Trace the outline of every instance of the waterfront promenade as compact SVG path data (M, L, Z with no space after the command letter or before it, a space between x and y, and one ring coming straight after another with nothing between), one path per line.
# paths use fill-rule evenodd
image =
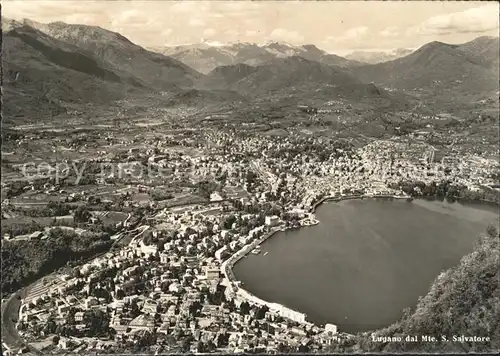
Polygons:
M273 303L259 298L248 291L241 287L241 282L237 280L233 272L233 267L237 262L248 254L258 246L278 232L285 230L280 228L275 228L263 236L249 244L244 246L227 260L222 263L221 267L227 286L238 300L249 302L256 305L264 305L268 306L270 310L275 312L281 316L303 324L312 324L306 321L306 314L291 309L277 303ZM371 195L366 194L364 195L333 196L324 197L310 207L310 219L318 206L328 200L339 201L346 200L372 198L399 199L410 199L405 195ZM311 223L306 223L301 226L310 226L315 225L320 222L313 218Z
M227 285L234 294L236 298L242 301L247 301L256 305L266 305L270 311L276 312L277 314L281 316L303 324L306 323L306 314L293 310L277 303L272 303L261 299L250 293L240 286L234 275L232 268L239 260L249 253L255 248L282 229L276 228L250 244L244 246L227 260L222 264L221 268Z

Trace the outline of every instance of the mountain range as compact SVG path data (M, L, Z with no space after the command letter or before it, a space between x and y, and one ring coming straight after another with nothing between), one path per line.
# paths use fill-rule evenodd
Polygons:
M350 67L363 64L362 63L344 58L336 55L327 53L313 45L294 46L286 43L273 41L260 45L252 43L236 43L224 45L213 45L208 42L204 42L196 44L181 46L158 48L151 49L172 57L188 65L202 73L208 73L217 67L243 63L250 65L260 65L275 59L297 56L324 64L342 67Z
M89 53L100 60L109 64L119 71L132 75L141 81L159 89L169 89L176 85L181 86L190 86L199 78L199 73L188 66L172 58L149 51L133 43L120 34L95 26L78 25L59 22L44 24L29 20L24 20L23 25L39 30L45 34L63 42L72 44Z
M383 63L358 67L355 72L361 80L396 89L415 90L429 89L442 90L458 90L472 94L484 93L498 90L499 83L498 76L499 45L498 38L490 37L481 37L461 45L455 45L434 41L421 47L407 56Z
M144 95L161 91L175 92L184 87L192 87L199 79L201 74L177 60L146 50L119 34L96 26L74 25L59 22L43 24L28 20L20 22L2 18L3 42L2 58L4 78L4 105L3 110L7 117L16 116L27 116L34 117L57 113L65 112L64 104L104 104L131 96Z
M329 85L359 83L358 79L347 72L335 66L330 66L298 56L293 56L282 58L275 58L258 66L251 66L244 64L240 64L218 67L208 74L205 78L209 83L206 87L215 87L220 86L226 89L231 89L244 93L259 92L266 93L292 89L297 85L311 85L315 86L319 84Z
M3 69L3 113L8 117L12 115L21 116L45 115L64 112L62 101L69 104L88 103L104 104L107 102L120 99L129 90L142 89L142 85L134 77L127 75L121 75L110 65L100 60L76 46L58 40L43 33L31 27L23 25L3 33L3 49L2 53Z
M498 38L482 37L461 45L432 42L405 56L384 63L366 64L327 53L313 45L295 46L274 41L261 45L242 43L215 46L208 43L167 49L160 53L144 49L118 33L95 26L66 24L61 22L43 24L29 20L15 21L2 18L3 40L2 58L3 62L3 112L8 117L49 117L66 111L68 107L81 104L106 105L121 99L155 96L161 105L172 106L184 105L189 106L224 105L230 103L242 104L255 100L273 100L277 97L298 100L335 100L340 98L353 103L363 102L376 107L406 107L411 96L383 89L428 90L433 97L444 91L457 90L456 101L459 92L487 94L498 91Z

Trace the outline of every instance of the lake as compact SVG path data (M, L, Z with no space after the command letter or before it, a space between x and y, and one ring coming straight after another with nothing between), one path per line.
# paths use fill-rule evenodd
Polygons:
M319 324L332 323L337 325L340 331L352 333L376 329L387 326L399 319L404 308L416 306L419 297L427 294L430 286L440 272L458 264L462 257L472 251L479 235L484 232L490 222L498 226L498 208L490 206L418 200L411 202L403 200L365 199L363 200L327 201L316 209L316 216L320 223L315 226L277 233L261 245L262 254L250 255L234 265L234 273L248 291L265 300L278 303L307 314L307 320Z

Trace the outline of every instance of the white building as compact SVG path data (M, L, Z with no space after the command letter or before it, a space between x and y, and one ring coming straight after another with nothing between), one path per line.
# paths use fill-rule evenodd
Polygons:
M74 317L76 322L78 323L83 321L84 313L82 312L77 312Z
M218 267L212 266L208 266L205 271L205 275L206 279L210 280L219 279L220 277L220 270Z
M269 226L275 226L277 225L279 221L279 217L275 215L271 216L266 216L265 219L265 224Z
M218 249L215 253L215 258L220 261L221 261L221 257L223 252L227 249L227 246L223 246L222 248Z
M337 327L336 325L327 323L325 326L325 331L327 332L331 332L332 334L336 334L337 332Z

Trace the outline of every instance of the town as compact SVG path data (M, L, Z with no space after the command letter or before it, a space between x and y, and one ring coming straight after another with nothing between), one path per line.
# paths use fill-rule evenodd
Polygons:
M10 1L2 2L1 253L1 355L164 354L498 353L500 339L498 277L500 184L498 3L455 2L231 1Z
M255 352L318 351L350 336L332 324L315 325L307 321L306 315L273 302L262 300L245 290L232 272L232 265L249 253L262 253L260 245L275 232L320 223L314 217L314 207L324 199L377 197L410 199L424 195L453 199L487 199L487 191L495 191L499 168L497 161L474 154L452 154L437 160L434 148L423 140L408 136L373 141L357 147L348 140L297 136L267 138L229 130L180 131L167 139L146 138L141 145L115 136L103 136L104 147L92 147L77 139L63 139L58 154L95 152L91 161L86 162L79 182L71 169L63 175L55 164L45 163L42 170L33 165L27 180L12 179L2 182L6 195L1 207L5 223L3 240L13 243L22 239L31 242L90 235L111 243L112 249L76 268L69 265L28 287L19 311L12 319L21 337L42 352L78 352L86 350L152 350L158 352ZM19 221L20 213L34 217L45 199L54 212L37 223L26 226L9 225L10 221ZM17 141L19 147L31 145L32 139L26 137ZM12 177L22 171L22 165L13 165ZM133 167L138 167L149 174L136 174ZM112 168L124 160L121 172ZM49 225L39 229L44 219Z

